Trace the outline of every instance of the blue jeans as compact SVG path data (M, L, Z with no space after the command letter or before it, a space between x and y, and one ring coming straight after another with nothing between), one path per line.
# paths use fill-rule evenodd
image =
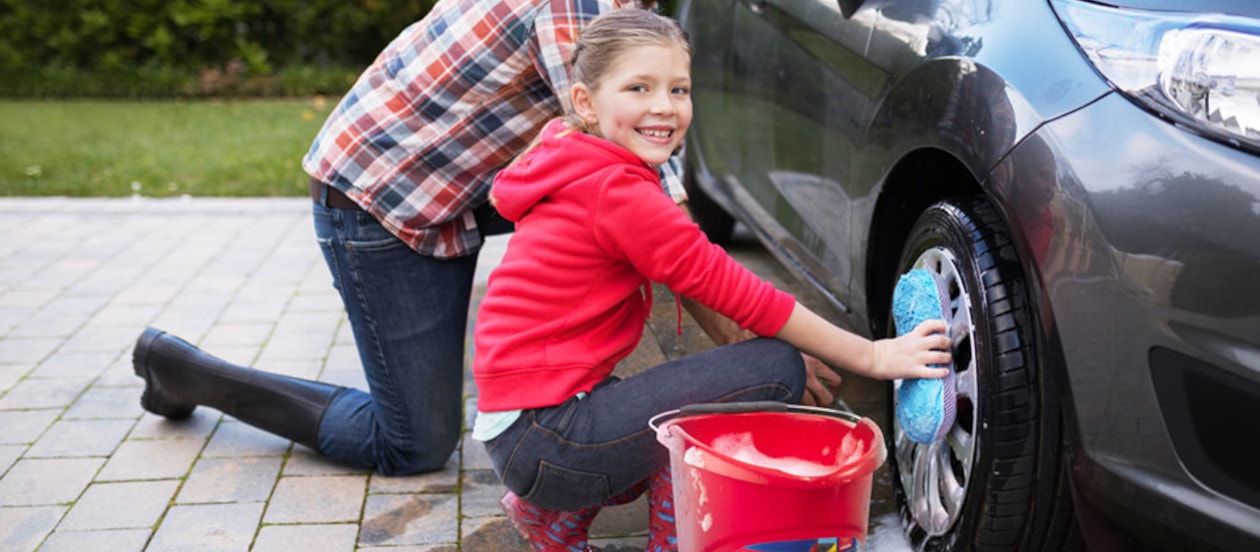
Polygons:
M695 354L654 367L623 380L608 378L583 398L574 397L556 406L526 410L508 430L486 443L487 452L505 485L524 500L545 509L569 511L597 504L607 498L628 489L668 465L669 453L648 426L650 417L691 404L767 400L798 404L805 390L805 369L800 352L789 344L775 339L754 339Z
M319 431L319 453L335 461L370 468L384 475L402 475L442 469L457 445L462 428L464 341L472 283L478 255L443 261L416 253L365 212L332 208L313 203L315 234L345 307L370 391L349 389L337 394L325 412Z

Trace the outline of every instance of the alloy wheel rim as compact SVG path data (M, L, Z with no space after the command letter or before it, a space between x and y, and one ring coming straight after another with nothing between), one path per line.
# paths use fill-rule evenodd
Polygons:
M943 439L929 444L921 444L910 440L897 424L893 424L896 459L901 486L911 518L930 536L944 535L960 517L975 461L978 442L980 393L975 347L973 309L956 257L947 249L935 247L924 251L914 262L910 268L929 270L942 276L948 285L952 318L950 328L957 389L955 422ZM896 401L895 388L892 399Z

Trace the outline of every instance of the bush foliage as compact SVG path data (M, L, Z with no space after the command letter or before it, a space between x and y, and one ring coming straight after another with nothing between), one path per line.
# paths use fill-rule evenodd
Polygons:
M426 15L434 0L0 0L0 95L15 97L150 97L275 96L344 91L356 75L402 28Z
M423 17L438 0L0 0L0 98L143 98L288 97L318 94L338 95L348 89L358 74L400 30ZM673 1L659 2L662 13L673 13Z

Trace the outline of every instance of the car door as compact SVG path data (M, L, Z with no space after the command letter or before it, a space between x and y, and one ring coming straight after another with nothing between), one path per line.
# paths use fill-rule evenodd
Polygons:
M722 140L730 149L725 154L725 173L737 182L731 194L743 210L791 262L801 267L844 310L849 312L848 289L855 268L851 248L853 196L848 189L854 140L873 91L880 89L880 75L861 58L874 16L868 11L845 15L836 0L739 0L734 3L732 43L727 74L732 75L723 115L730 123Z

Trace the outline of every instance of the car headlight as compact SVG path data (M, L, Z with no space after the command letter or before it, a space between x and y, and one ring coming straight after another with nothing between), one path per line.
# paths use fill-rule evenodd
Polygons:
M1181 12L1147 11L1110 7L1079 0L1053 0L1052 4L1065 26L1098 71L1118 89L1141 104L1178 123L1234 145L1260 149L1260 23L1253 19L1222 15Z

